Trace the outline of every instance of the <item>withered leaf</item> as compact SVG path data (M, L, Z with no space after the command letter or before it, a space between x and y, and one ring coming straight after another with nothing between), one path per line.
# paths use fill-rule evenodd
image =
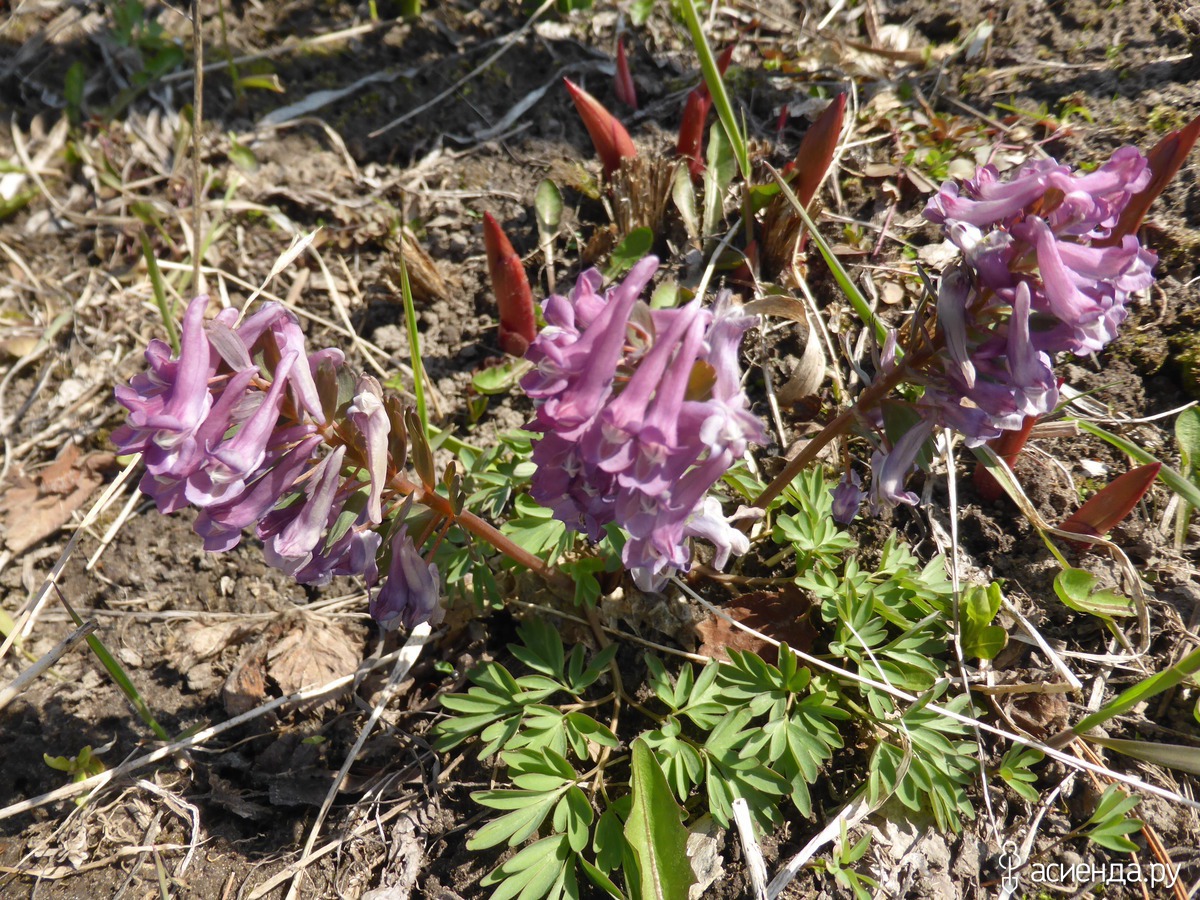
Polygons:
M401 259L406 270L414 300L423 303L446 298L449 294L449 289L435 262L421 245L412 230L404 227L400 235L390 238L387 243L390 258L387 268L388 275L398 287L401 283Z
M810 651L816 636L816 630L809 620L810 602L795 585L789 583L774 591L756 591L745 594L730 603L724 610L731 618L752 629L796 649ZM712 615L694 627L702 642L697 652L710 658L728 660L728 649L753 652L771 664L778 660L778 652L775 646L737 627L722 617Z
M32 478L18 473L0 495L0 525L3 529L5 543L13 554L19 554L56 532L69 521L73 513L84 505L103 481L102 472L114 462L112 454L93 454L83 457L77 445L67 443L53 463Z
M267 656L267 672L285 694L291 694L305 687L324 683L354 672L361 660L361 644L353 639L338 625L303 616L296 624L294 628L272 647Z

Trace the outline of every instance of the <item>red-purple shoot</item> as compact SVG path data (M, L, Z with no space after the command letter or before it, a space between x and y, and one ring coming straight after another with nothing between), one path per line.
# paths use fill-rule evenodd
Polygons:
M998 437L988 442L988 446L1012 469L1026 443L1038 416L1026 416L1020 428L1004 432ZM973 482L981 498L989 502L994 502L1004 495L1003 487L983 464L976 464L973 476Z
M797 172L791 186L799 202L807 207L819 188L834 157L843 122L847 95L841 94L832 100L825 110L807 131L799 147L794 161L784 170L784 175Z
M677 154L689 160L689 169L693 178L699 178L706 168L703 157L704 147L704 130L708 113L712 105L712 101L707 85L703 81L688 94L680 126L677 144ZM730 45L720 56L717 61L719 71L723 76L731 61L734 47Z
M602 163L605 178L609 178L619 167L623 158L637 156L637 151L626 129L597 99L565 77L564 82L584 123Z
M499 343L504 351L518 357L523 356L536 336L537 328L531 289L519 257L499 224L490 213L484 213L484 238L489 272L497 302L500 322Z
M618 40L616 62L616 69L614 85L614 92L617 98L628 107L637 110L638 106L636 91L629 66L622 38Z
M1184 128L1165 135L1148 154L1147 158L1151 176L1148 185L1133 196L1122 212L1110 237L1105 240L1096 242L1098 246L1111 246L1119 244L1124 237L1134 233L1140 225L1153 201L1158 197L1181 167L1200 135L1200 115Z
M1128 516L1134 507L1150 488L1161 470L1161 463L1156 462L1132 470L1120 476L1098 492L1059 526L1062 530L1087 535L1101 537Z

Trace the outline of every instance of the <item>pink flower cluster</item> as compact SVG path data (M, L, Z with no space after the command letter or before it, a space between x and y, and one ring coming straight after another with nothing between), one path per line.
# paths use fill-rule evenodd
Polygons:
M594 269L582 274L569 296L552 295L542 305L547 324L525 356L537 366L521 383L525 393L539 402L531 429L543 435L534 445L533 460L537 465L530 494L570 527L598 541L605 525L615 522L629 532L622 558L641 588L659 588L669 570L686 570L691 560L688 537L701 536L718 546L716 565L723 565L731 552L748 550L745 536L728 525L708 491L753 442L763 442L762 424L750 411L740 383L738 352L741 336L754 320L737 316L725 294L712 311L700 308L699 299L677 309L651 309L637 300L657 269L658 259L648 256L633 267L623 282L601 293L601 274Z
M116 390L116 398L129 412L127 422L111 436L122 453L142 452L146 470L139 487L167 514L190 504L200 510L194 526L208 551L228 551L239 544L244 529L253 526L269 563L306 584L324 584L337 575L362 575L370 586L378 584L385 518L383 502L389 477L403 461L403 429L398 404L387 404L378 381L364 376L355 383L344 369L344 354L333 348L307 354L304 336L294 315L272 302L239 324L236 310L223 310L206 323L207 296L194 298L186 310L177 358L163 341L153 340L144 354L150 368ZM437 612L438 586L436 571L426 567L402 526L382 556L388 565L388 579L371 600L371 614L385 626L425 621ZM340 389L353 395L348 402L339 400Z
M975 177L960 184L948 180L926 206L925 218L942 225L946 235L962 252L962 260L943 273L937 298L937 321L944 345L942 351L911 377L926 388L915 408L921 419L886 452L878 451L872 461L874 506L916 503L916 495L902 488L919 452L937 427L949 427L964 435L969 446L977 446L1054 409L1059 399L1053 367L1055 355L1068 351L1078 355L1099 351L1115 337L1131 293L1150 286L1157 257L1132 235L1111 239L1121 214L1133 197L1148 186L1151 175L1146 158L1134 147L1123 147L1095 171L1082 175L1050 159L1029 161L1004 181L993 166L983 166ZM894 365L894 344L884 350L884 371Z

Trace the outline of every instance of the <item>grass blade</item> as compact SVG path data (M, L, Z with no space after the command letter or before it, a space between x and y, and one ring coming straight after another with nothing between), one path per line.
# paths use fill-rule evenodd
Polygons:
M883 344L887 335L887 328L878 318L870 307L869 303L851 279L848 273L819 232L804 206L779 171L767 164L767 168L779 186L782 194L800 217L837 282L863 323L872 328L879 344Z
M700 63L701 71L721 123L732 147L743 177L749 183L752 176L746 141L736 119L716 60L706 40L693 0L680 0L679 9L687 26Z
M429 423L424 384L425 374L421 355L420 338L417 329L413 297L406 264L403 253L398 254L401 280L401 289L414 383L414 393L418 418L427 441L429 434Z
M121 690L146 724L160 740L171 741L170 736L156 720L145 701L121 665L109 651L97 635L88 633L85 637L86 642L116 684ZM76 626L82 628L85 623L55 585L56 593Z
M1147 464L1159 462L1152 454L1122 437L1082 419L1068 419L1076 424L1079 428L1100 438L1140 462ZM1182 498L1195 507L1200 507L1200 488L1188 479L1166 465L1162 466L1157 476Z
M1110 719L1127 711L1139 703L1180 684L1200 670L1200 648L1197 648L1169 668L1134 685L1124 691L1098 711L1080 720L1071 730L1077 735L1081 735L1088 730Z
M172 312L168 308L164 281L148 237L143 231L139 236L153 290L155 301L158 307L174 354L178 355L180 351L179 337Z

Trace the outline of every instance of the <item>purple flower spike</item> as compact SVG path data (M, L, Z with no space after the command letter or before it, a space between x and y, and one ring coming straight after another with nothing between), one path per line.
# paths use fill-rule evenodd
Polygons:
M438 623L443 614L439 604L440 578L436 566L425 562L409 537L406 525L399 528L391 541L391 560L386 581L383 586L370 600L369 613L385 630L391 630L402 624L408 629L422 622Z
M707 493L751 441L764 441L762 423L751 413L741 388L738 355L741 337L754 320L736 315L726 294L719 298L714 312L700 308L698 301L681 308L650 310L636 300L654 272L658 261L648 256L632 269L624 282L599 295L599 273L586 272L568 297L553 296L543 304L547 325L525 355L537 367L521 385L540 404L530 429L543 435L534 445L531 496L570 527L598 541L606 525L615 522L631 533L622 555L637 584L645 590L659 590L671 570L686 570L692 560L688 539L701 536L717 546L716 565L723 565L731 552L744 552L745 535L731 528Z
M970 447L1022 428L1028 419L1051 411L1059 399L1052 365L1056 354L1068 351L1080 355L1099 351L1115 338L1131 293L1152 285L1156 254L1142 248L1134 235L1124 235L1119 243L1108 239L1131 199L1148 184L1151 174L1147 160L1133 147L1117 149L1110 160L1091 174L1078 174L1052 160L1029 161L1004 181L993 166L982 167L973 180L945 183L924 209L927 220L941 224L948 239L962 250L962 261L944 272L938 294L937 320L942 347L912 378L924 386L924 395L910 407L921 417L922 426L907 433L890 453L875 454L872 506L915 503L916 497L902 488L918 449L936 427L949 427L962 433ZM881 376L895 366L886 350Z
M332 347L308 354L298 320L279 304L267 303L238 326L236 310L226 309L205 323L206 298L196 298L186 310L180 356L174 359L165 343L152 340L144 355L149 368L115 391L116 397L131 413L112 438L122 452L143 452L146 469L140 487L167 513L191 504L201 508L194 527L210 552L228 551L240 543L243 530L254 525L268 562L305 584L325 584L334 576L358 575L373 585L378 579L377 553L384 539L376 527L382 524L389 470L404 463L389 458L391 421L380 384L372 378L361 378L345 420L330 427L317 385L318 373L331 365L336 379L346 357ZM371 483L366 490L357 472L342 472L349 454L358 470L364 463Z
M943 274L939 288L937 300L937 321L945 336L946 349L955 364L964 383L969 389L975 385L975 370L969 355L967 328L967 303L972 292L972 286L969 274L960 266L953 266Z

